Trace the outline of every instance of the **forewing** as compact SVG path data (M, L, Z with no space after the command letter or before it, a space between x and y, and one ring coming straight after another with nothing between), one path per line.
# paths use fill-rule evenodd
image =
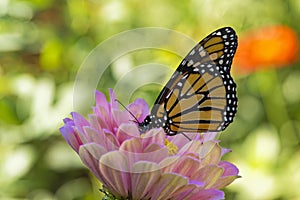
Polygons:
M151 115L157 118L164 118L163 124L168 125L167 129L174 133L178 132L219 131L224 129L232 122L235 115L237 106L236 85L230 75L230 68L237 46L237 37L233 29L229 27L225 27L214 32L209 35L196 45L182 61L156 100L152 110Z

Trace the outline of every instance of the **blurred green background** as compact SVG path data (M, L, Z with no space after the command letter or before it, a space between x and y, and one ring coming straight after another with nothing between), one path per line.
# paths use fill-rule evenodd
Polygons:
M233 26L239 36L247 40L247 31L254 32L262 27L267 27L274 24L287 26L299 37L300 0L275 0L271 1L239 0L192 0L188 1L160 0L147 1L133 0L68 0L0 0L0 7L0 199L10 200L14 199L45 199L50 200L87 199L101 199L99 184L82 164L79 158L63 139L58 130L62 123L62 119L68 116L72 110L73 86L77 71L87 55L100 43L110 37L123 31L144 27L160 27L175 30L185 34L198 41L207 34L220 27ZM260 66L249 72L244 73L238 62L233 66L233 74L238 86L239 107L235 121L220 137L222 146L234 150L225 158L239 166L241 177L225 190L227 199L261 200L270 199L300 199L300 87L300 70L297 56L293 61L288 59L284 67L279 66L275 59L271 66ZM137 52L125 59L130 68L148 62L157 62L175 68L182 58L170 53L147 50ZM98 89L107 94L107 87L113 87L117 81L119 73L113 65L105 71L104 80L98 85ZM136 96L143 97L151 104L159 93L160 87L148 86L139 90ZM263 56L274 47L270 42L269 47L262 45L259 52ZM278 56L287 52L283 51Z

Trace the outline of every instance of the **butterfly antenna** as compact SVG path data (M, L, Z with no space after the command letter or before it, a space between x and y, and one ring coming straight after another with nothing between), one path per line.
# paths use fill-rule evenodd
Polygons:
M121 103L118 99L115 99L116 103L117 101L129 114L136 120L134 122L138 123L139 125L140 123L139 121L134 114L129 110L127 109L125 105Z

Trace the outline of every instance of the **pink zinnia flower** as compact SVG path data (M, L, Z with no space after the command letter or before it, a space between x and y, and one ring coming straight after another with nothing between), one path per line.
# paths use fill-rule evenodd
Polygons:
M89 115L87 120L77 113L71 113L72 119L66 118L64 121L65 125L60 130L63 136L69 144L79 155L82 161L102 183L103 187L102 191L109 197L120 199L132 199L136 200L145 199L157 200L174 199L224 199L224 192L220 190L228 185L238 177L238 170L233 164L221 160L222 155L230 150L220 148L217 140L214 140L215 133L191 134L187 134L191 140L189 140L181 134L174 136L166 136L163 129L153 129L141 135L138 128L131 115L126 111L121 111L117 102L115 102L115 94L110 89L110 102L107 102L105 95L100 92L96 91L96 105L93 110L93 114ZM149 111L148 107L145 101L141 99L137 99L127 107L141 122L148 115Z

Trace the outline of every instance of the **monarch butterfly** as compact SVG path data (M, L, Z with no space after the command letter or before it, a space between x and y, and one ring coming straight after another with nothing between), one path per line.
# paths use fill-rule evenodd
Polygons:
M237 36L234 30L230 27L225 27L215 31L206 37L195 46L182 61L170 79L160 93L155 102L150 114L145 118L143 122L137 122L141 132L154 128L162 127L167 135L174 135L181 132L193 132L216 131L222 131L232 122L236 112L237 106L236 85L230 74L230 70L232 62L237 46Z

